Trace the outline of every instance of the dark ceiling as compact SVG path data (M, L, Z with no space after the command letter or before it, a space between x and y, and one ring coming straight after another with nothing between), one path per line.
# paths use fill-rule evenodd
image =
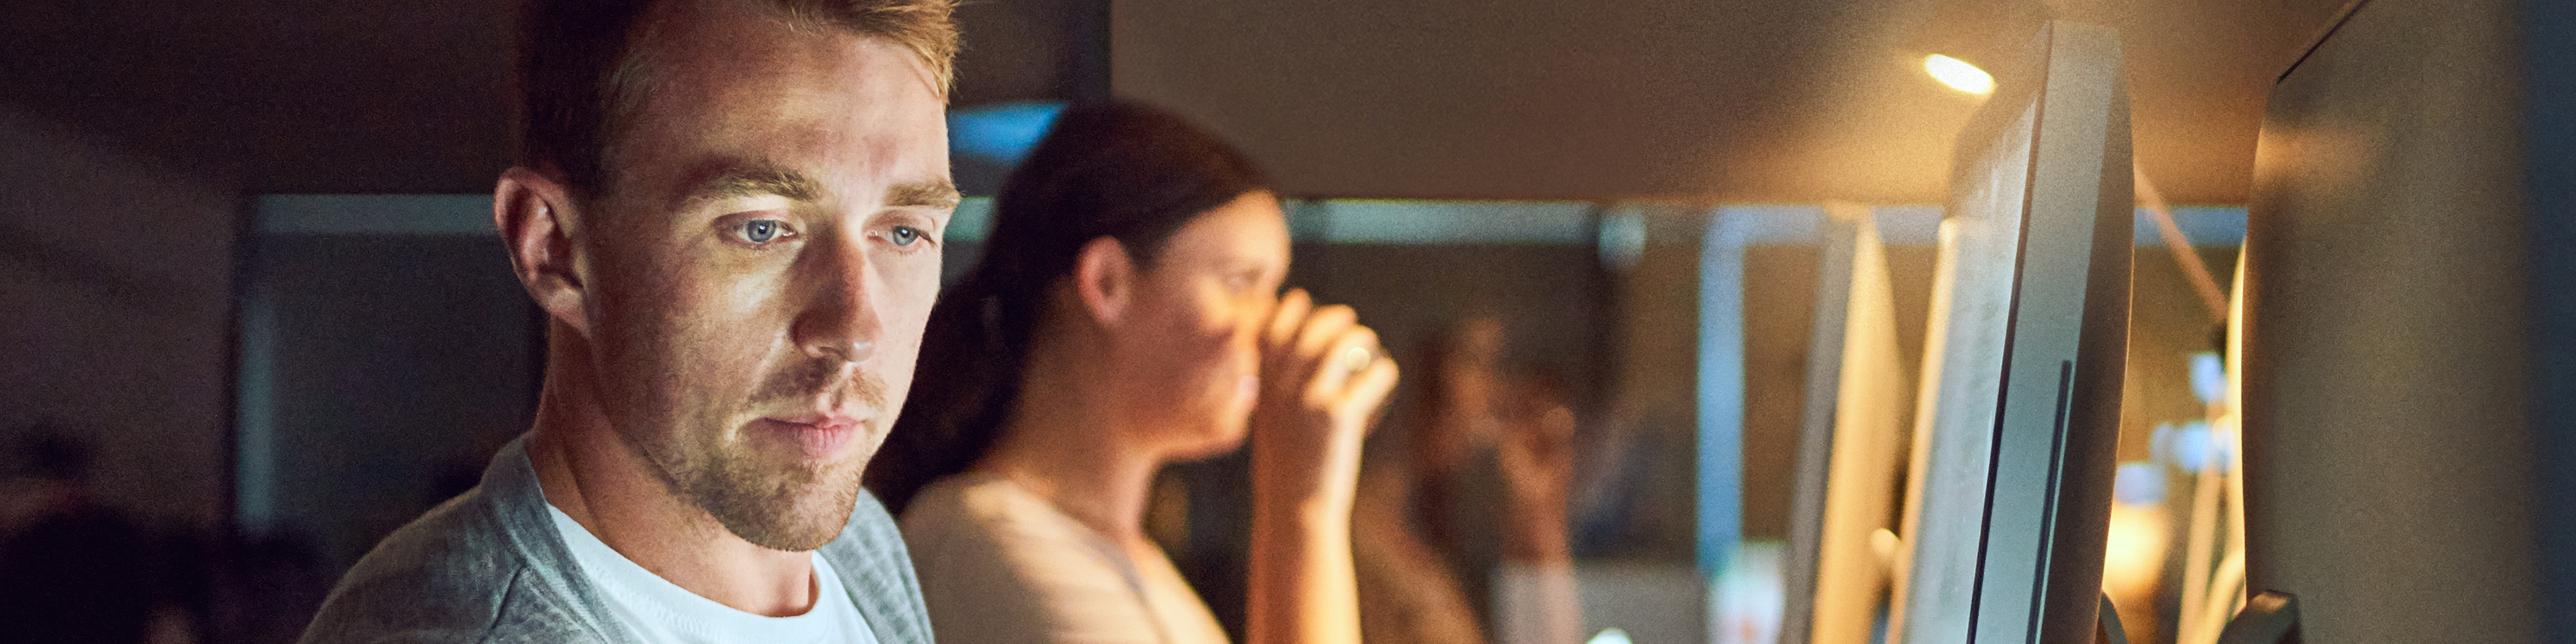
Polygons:
M201 178L257 193L444 193L485 191L508 159L512 109L509 100L515 5L511 0L447 0L435 2L338 2L311 0L20 0L0 26L0 103L200 174ZM1093 0L1014 0L966 3L958 18L973 40L961 55L956 104L1068 97L1083 91L1084 33L1096 23Z
M0 63L0 97L19 110L86 131L220 182L259 192L468 192L484 190L505 157L510 115L503 99L510 48L508 3L493 1L436 3L215 0L152 2L137 0L22 0L0 26L0 41L13 43Z
M1115 35L1117 91L1175 105L1247 144L1293 194L1402 197L1665 198L1688 201L1937 203L1945 199L1952 140L1982 99L1938 85L1922 69L1923 56L1940 52L1999 68L2053 17L2118 28L2132 94L2137 165L2176 203L2227 204L2244 202L2265 98L2272 81L2348 0L1355 0L1118 0Z
M250 192L479 192L506 162L510 117L507 95L513 3L500 0L425 2L333 2L314 0L18 0L0 26L0 103ZM1889 0L1831 3L1833 10L1787 12L1795 21L1694 20L1702 28L1739 30L1708 37L1833 43L1830 57L1794 65L1711 64L1708 71L1773 99L1745 101L1743 120L1771 124L1762 144L1713 151L1707 163L1756 169L1707 194L1732 199L1799 199L1829 196L1884 201L1938 201L1940 172L1879 167L1887 159L1946 154L1949 131L1974 103L1930 89L1897 57L1929 46L1968 52L2025 33L2045 14L2087 18L2124 27L2135 99L2139 162L2178 202L2242 202L2264 95L2271 80L2344 0ZM969 47L961 56L957 105L1067 97L1101 86L1105 0L982 0L959 10ZM1545 31L1554 25L1509 23L1478 28ZM1599 91L1598 84L1533 92ZM1655 20L1640 20L1640 33L1653 33Z

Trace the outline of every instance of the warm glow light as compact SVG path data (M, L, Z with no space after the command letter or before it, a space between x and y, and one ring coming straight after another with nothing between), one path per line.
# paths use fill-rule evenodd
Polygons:
M1932 54L1925 57L1924 68L1931 76L1954 89L1978 95L1990 94L1995 86L1993 78L1986 72L1964 61L1940 54Z

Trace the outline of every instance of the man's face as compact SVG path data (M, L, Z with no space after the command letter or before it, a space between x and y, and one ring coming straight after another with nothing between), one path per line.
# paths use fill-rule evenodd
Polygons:
M677 493L753 544L780 550L812 550L834 538L850 513L864 468L900 411L939 278L943 239L957 197L949 179L942 103L922 62L901 47L823 26L790 24L757 0L679 0L655 10L656 35L641 45L648 61L642 109L608 160L606 184L572 237L585 251L587 334L605 412L615 430Z

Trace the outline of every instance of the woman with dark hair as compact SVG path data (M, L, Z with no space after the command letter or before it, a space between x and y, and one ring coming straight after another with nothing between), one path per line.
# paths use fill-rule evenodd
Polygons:
M934 309L906 410L869 473L871 488L898 508L937 636L951 642L1223 642L1226 635L1142 526L1154 473L1166 463L1229 452L1250 437L1253 516L1246 635L1252 643L1351 642L1359 637L1349 529L1362 434L1397 378L1396 368L1347 306L1314 306L1302 290L1279 294L1290 254L1284 215L1257 170L1241 153L1174 115L1132 103L1072 107L1004 185L983 260Z

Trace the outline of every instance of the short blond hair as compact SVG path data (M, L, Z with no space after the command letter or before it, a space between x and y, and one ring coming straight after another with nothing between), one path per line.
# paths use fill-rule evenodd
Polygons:
M944 99L954 85L954 57L959 48L959 33L953 22L954 0L770 0L787 12L792 22L829 25L861 35L879 38L903 47L919 58L931 73L939 95Z
M660 2L685 0L529 0L523 7L519 71L521 120L518 165L554 169L580 198L588 198L604 187L606 158L642 106L647 62L637 45L644 40L646 15ZM936 92L944 101L952 86L959 35L952 18L956 0L766 0L796 24L822 26L890 42L914 54L930 73Z

